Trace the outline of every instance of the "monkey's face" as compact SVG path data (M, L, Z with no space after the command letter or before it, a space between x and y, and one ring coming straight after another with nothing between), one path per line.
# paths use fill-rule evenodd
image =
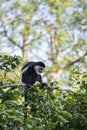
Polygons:
M39 65L35 65L37 66L34 66L35 71L37 74L41 74L43 71L44 69L45 68Z

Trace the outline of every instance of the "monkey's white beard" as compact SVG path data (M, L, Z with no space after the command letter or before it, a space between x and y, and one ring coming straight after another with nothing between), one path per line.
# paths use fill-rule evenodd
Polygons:
M44 68L38 65L37 64L34 68L36 73L40 75L41 75L43 69Z

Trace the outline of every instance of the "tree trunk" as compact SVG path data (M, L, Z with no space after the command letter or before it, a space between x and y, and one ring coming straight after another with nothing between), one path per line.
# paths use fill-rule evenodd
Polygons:
M23 43L22 54L23 62L27 62L28 60L28 34L24 34L23 39ZM29 28L29 26L27 22L27 15L24 11L23 13L23 18L25 25L25 29L28 30Z
M27 62L28 60L28 36L26 34L24 37L23 43L22 54L23 62Z

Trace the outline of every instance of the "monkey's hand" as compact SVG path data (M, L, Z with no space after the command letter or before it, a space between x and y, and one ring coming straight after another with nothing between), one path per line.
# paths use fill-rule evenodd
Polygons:
M48 86L48 84L46 83L41 83L40 86L40 88L47 88Z

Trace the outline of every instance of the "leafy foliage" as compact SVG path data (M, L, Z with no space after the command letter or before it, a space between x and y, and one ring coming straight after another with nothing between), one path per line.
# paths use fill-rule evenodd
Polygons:
M0 81L0 85L7 84L5 83L10 84L15 83L15 80L13 74L12 75L13 78L11 78L11 74L9 78L6 78L7 74L11 72L18 67L21 63L21 57L17 56L12 56L4 55L0 55L0 62L1 60L0 69L1 76Z
M70 79L68 83L71 88L72 86L72 90L69 91L65 90L66 91L61 90L59 85L57 81L53 82L50 83L50 88L46 89L41 89L38 87L38 83L37 83L33 86L30 88L21 87L19 88L12 88L0 89L0 129L5 130L32 130L58 130L56 129L63 130L86 130L87 128L87 72L86 70L79 67L73 67L71 70L70 75ZM8 60L7 65L8 65L10 59L9 57L5 59ZM3 70L7 72L7 68ZM27 100L25 100L25 97L27 97ZM57 87L57 89L54 88ZM3 83L3 78L2 81Z
M21 57L17 56L11 57L13 56L4 55L0 55L0 59L2 62L1 66L0 64L0 69L4 70L8 72L11 71L11 70L17 68L15 67L19 67L17 66L21 64Z
M18 101L20 98L20 96L17 90L14 90L10 89L5 92L6 91L0 91L0 99L1 97L0 104L0 127L2 130L6 130L6 129L10 130L13 129L13 130L17 129L21 130L22 129L23 121L24 117L23 119L23 109L22 104Z

